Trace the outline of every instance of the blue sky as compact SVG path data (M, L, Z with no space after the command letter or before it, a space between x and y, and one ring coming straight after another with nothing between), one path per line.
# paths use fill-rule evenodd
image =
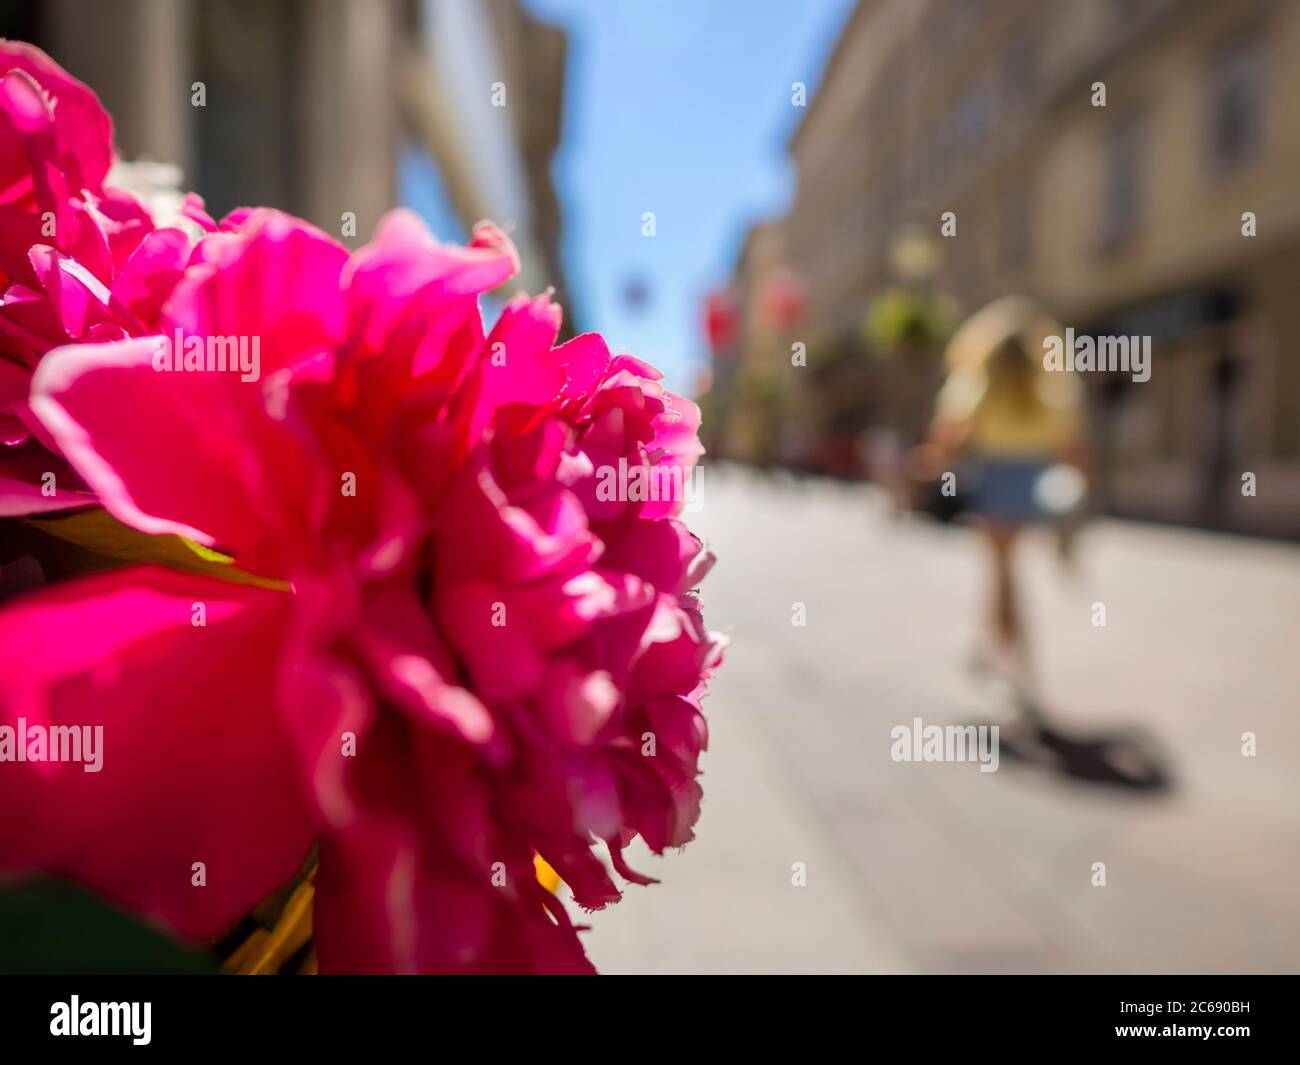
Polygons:
M701 322L702 294L728 278L748 224L783 212L793 191L793 177L785 152L786 141L803 112L791 105L791 82L802 81L814 90L835 39L853 6L853 0L525 0L532 13L569 30L569 58L563 139L555 164L555 178L565 214L564 261L580 327L604 333L612 349L630 351L664 369L670 386L689 392L696 363L705 353ZM634 278L644 283L649 299L639 312L628 307L623 294ZM656 215L656 236L642 237L642 214L650 210Z

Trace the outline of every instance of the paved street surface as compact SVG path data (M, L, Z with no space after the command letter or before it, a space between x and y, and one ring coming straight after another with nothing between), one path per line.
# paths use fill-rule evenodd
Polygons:
M1175 776L1172 789L1155 796L1089 784L1003 758L997 772L980 773L975 764L893 762L889 730L919 717L938 725L997 721L1006 711L1005 692L968 671L983 584L979 546L971 531L891 518L882 500L865 487L793 482L711 467L705 473L703 510L689 519L721 559L702 589L707 619L734 641L707 702L712 741L704 762L706 799L695 842L662 858L631 848L631 865L662 880L589 919L588 950L603 972L1215 972L1300 970L1300 547L1106 521L1086 531L1076 574L1061 568L1047 539L1024 545L1027 603L1049 708L1066 727L1083 731L1137 727L1155 737ZM1257 756L1242 755L1242 733L1257 734ZM791 625L794 603L806 604L807 626ZM1106 886L1092 886L1094 862L1105 862ZM1095 602L1106 604L1106 627L1092 625ZM806 868L806 886L793 886L795 862Z

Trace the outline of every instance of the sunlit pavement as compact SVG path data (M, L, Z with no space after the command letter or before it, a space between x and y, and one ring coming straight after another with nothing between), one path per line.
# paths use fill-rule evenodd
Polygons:
M1027 544L1021 562L1048 707L1069 728L1140 727L1158 738L1176 777L1170 793L1146 796L1071 781L1003 759L997 772L981 774L973 764L892 762L890 729L919 717L937 725L999 720L1006 700L968 670L983 580L978 545L970 531L891 519L881 499L862 486L776 481L714 467L706 471L703 509L689 519L721 559L702 589L707 619L730 633L732 646L707 702L712 741L704 762L706 799L695 842L660 859L633 847L630 863L663 883L629 888L622 903L589 918L588 951L603 972L1174 972L1297 971L1300 957L1300 548L1119 522L1100 522L1085 532L1077 574L1061 568L1047 539ZM1242 733L1257 734L1257 756L1242 755ZM806 604L807 626L792 625L794 603ZM1095 862L1105 862L1106 886L1093 886ZM1097 601L1106 604L1106 627L1092 624ZM793 885L795 862L806 868L806 886Z

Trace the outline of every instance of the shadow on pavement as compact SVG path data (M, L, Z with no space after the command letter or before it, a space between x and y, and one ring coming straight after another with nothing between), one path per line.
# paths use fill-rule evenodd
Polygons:
M1011 760L1067 779L1134 792L1155 794L1169 792L1175 786L1172 770L1156 738L1138 728L1086 733L1072 732L1048 720L1040 706L1027 702L1021 702L1022 721L1000 729L1000 753Z

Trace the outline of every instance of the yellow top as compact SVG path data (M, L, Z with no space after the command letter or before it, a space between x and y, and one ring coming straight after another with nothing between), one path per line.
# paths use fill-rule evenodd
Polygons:
M1080 411L1077 382L1067 375L1036 372L1030 392L1018 394L1005 387L993 388L983 371L957 371L950 373L936 400L936 415L942 421L966 425L965 446L973 452L992 457L1059 457L1079 431Z
M945 355L949 373L936 399L936 421L957 429L964 448L989 457L1057 459L1081 428L1082 386L1073 373L1048 371L1041 362L1044 338L1061 333L1060 327L1032 300L1018 295L999 298L969 317L949 342ZM1017 340L1031 361L1023 376L1007 378L991 371L992 355L1009 339Z

